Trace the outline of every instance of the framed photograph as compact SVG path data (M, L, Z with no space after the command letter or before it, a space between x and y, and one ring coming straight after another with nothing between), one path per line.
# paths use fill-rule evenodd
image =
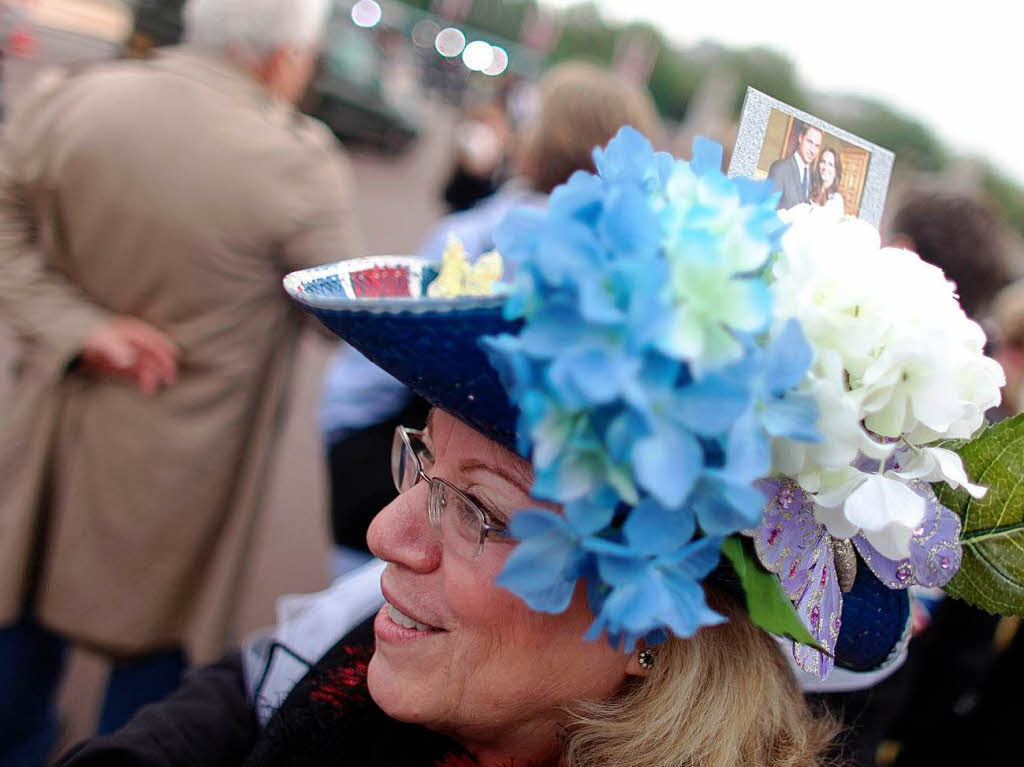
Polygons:
M891 177L894 157L892 152L792 107L752 88L747 88L737 139L728 171L729 175L772 180L780 192L779 209L786 209L802 203L830 206L879 226Z

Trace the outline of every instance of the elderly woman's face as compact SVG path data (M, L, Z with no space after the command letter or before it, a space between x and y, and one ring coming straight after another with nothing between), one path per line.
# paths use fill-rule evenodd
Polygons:
M478 560L465 560L444 549L427 520L427 484L421 481L380 512L370 527L368 538L372 552L389 563L381 579L387 602L375 619L376 651L369 666L368 681L372 698L391 716L455 735L465 743L523 742L550 733L561 706L578 700L607 698L619 688L633 667L629 657L610 648L605 641L585 642L581 637L592 619L580 588L567 612L555 616L533 612L517 597L492 582L515 544L489 538ZM506 523L514 511L534 504L529 497L530 468L527 463L445 413L434 410L429 429L435 462L428 475L440 477L477 499L497 523ZM409 628L394 621L389 605L420 625Z

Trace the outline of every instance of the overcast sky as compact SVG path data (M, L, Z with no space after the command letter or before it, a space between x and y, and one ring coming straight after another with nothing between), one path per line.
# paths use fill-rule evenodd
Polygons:
M1014 3L978 0L961 3L921 2L917 0L866 0L859 2L776 3L724 0L598 0L605 17L617 20L642 19L656 23L669 38L684 46L707 39L735 46L765 45L785 53L794 61L802 81L813 90L870 95L923 122L955 153L980 154L992 160L1007 175L1024 185L1024 111L1021 100L1021 77L1024 46L1020 24L1007 15ZM573 5L576 0L543 0L553 6Z

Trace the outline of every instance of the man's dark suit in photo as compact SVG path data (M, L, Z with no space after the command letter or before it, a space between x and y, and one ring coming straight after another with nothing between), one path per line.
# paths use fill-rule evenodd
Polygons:
M778 209L788 209L794 206L808 201L812 168L821 146L823 135L820 130L812 126L804 126L798 137L798 143L793 153L772 163L769 169L768 178L773 181L782 194L778 204Z

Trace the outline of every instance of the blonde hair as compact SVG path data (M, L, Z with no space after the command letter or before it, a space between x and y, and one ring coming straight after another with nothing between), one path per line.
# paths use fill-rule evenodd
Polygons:
M593 65L581 62L565 62L548 71L540 82L540 111L536 128L526 142L527 173L537 190L546 193L565 181L577 170L593 170L592 151L594 147L605 145L622 126L631 125L652 140L657 139L658 119L653 102L647 91L619 76Z
M730 620L722 625L704 628L688 640L673 639L656 648L656 664L644 679L636 679L613 699L580 704L571 709L562 752L562 767L738 767L817 767L826 764L822 754L839 730L832 718L811 712L778 645L769 635L754 626L740 609L730 606L722 597L709 596L709 602Z

